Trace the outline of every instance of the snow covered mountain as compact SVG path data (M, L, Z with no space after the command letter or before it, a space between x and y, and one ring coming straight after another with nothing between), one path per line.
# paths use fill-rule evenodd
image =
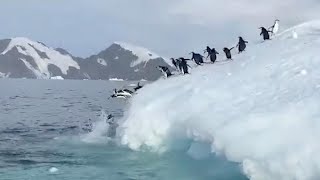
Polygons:
M30 40L26 38L14 38L12 39L0 40L0 72L12 78L29 78L48 79L53 76L61 76L65 78L70 78L79 76L80 65L70 56L62 54L55 50L46 46L45 44L39 42L35 42Z
M0 77L19 78L26 78L49 79L56 77L61 77L65 79L108 79L115 78L129 80L139 80L143 79L152 81L157 79L162 75L155 67L158 65L169 65L161 57L144 48L131 45L127 43L116 43L111 45L110 47L96 55L91 56L85 59L72 56L73 55L61 48L54 49L49 47L42 43L32 41L26 38L15 38L11 39L0 40Z
M225 157L229 160L240 164L248 178L254 180L267 180L274 179L289 180L293 179L306 180L320 179L320 145L319 141L320 133L320 110L320 72L318 68L320 64L319 52L320 46L320 21L313 21L292 28L278 35L270 41L249 45L247 51L238 55L234 55L234 61L223 61L213 65L207 65L193 69L190 75L174 77L166 80L162 79L146 86L132 99L129 110L122 121L118 133L120 142L135 150L168 151L172 150L184 152L194 157L207 158L212 153ZM99 136L98 130L92 133Z
M81 67L81 71L86 74L92 79L108 79L115 78L129 80L139 80L143 79L152 81L156 80L161 76L161 72L156 69L156 66L161 65L168 65L166 61L158 55L144 48L135 46L127 43L113 43L110 47L103 51L86 59L80 60L79 63Z

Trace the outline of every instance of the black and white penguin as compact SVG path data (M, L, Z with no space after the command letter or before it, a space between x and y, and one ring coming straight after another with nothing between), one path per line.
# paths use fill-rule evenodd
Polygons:
M177 62L174 58L171 58L171 61L175 68L178 69Z
M182 73L181 59L180 61L180 59L176 59L177 69L178 72Z
M124 89L120 90L114 89L114 92L111 96L111 98L122 98L126 99L131 97L133 96L133 92L127 89Z
M107 116L106 123L110 125L110 124L114 123L114 116L111 114L110 114Z
M205 51L206 52L208 53L207 60L210 56L210 60L213 64L215 62L217 58L217 54L220 54L214 49L216 48L211 49L208 45Z
M158 66L157 68L163 73L164 77L168 78L168 77L172 76L172 74L168 67L164 66Z
M182 71L180 71L184 74L189 74L188 66L189 67L191 67L187 64L187 60L191 60L190 59L186 59L181 57L180 59L179 57L180 63L180 67Z
M279 24L280 20L276 19L273 25L273 27L272 25L269 29L274 36L279 30Z
M191 60L194 60L197 65L201 65L203 62L204 64L203 57L202 55L197 53L191 52L192 56Z
M135 92L142 88L143 86L140 85L140 83L139 81L137 85L134 89Z
M225 47L223 50L228 60L232 60L231 50L235 48L233 47L230 49Z
M111 114L109 114L107 118L106 122L109 126L108 128L107 135L108 137L113 138L116 136L117 129L119 126L118 122L116 122L114 116Z
M263 36L263 40L270 40L270 37L269 32L272 32L270 31L269 31L265 28L263 27L258 28L261 29L260 37L262 35Z
M249 43L246 41L241 37L239 37L239 41L236 47L238 47L238 52L239 50L238 54L239 53L243 52L246 48L246 43Z

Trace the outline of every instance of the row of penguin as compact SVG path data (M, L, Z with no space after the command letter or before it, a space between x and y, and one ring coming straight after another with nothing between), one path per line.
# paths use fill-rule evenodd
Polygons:
M189 74L189 67L190 67L187 62L188 61L193 61L198 65L202 65L204 62L203 58L205 57L200 54L195 52L191 52L192 57L190 58L192 59L188 59L181 57L176 59L171 57L171 61L176 70L182 74ZM264 41L265 40L270 40L271 36L276 34L278 32L279 28L279 21L277 18L272 26L268 28L262 27L258 28L261 30L260 36L262 36ZM143 87L138 82L138 84L133 90L125 89L121 89L119 90L115 89L111 97L112 98L122 98L126 99L132 97L133 94L137 91ZM225 54L227 60L232 60L232 56L231 52L234 48L238 48L238 53L242 53L246 48L246 44L249 42L245 41L242 37L239 37L239 39L238 44L234 47L230 48L224 47L223 50ZM217 54L219 54L215 48L211 49L208 45L204 51L204 53L207 53L207 59L210 58L211 65L215 63L217 59ZM173 75L170 70L171 69L167 66L158 66L157 68L162 72L165 78L168 78Z

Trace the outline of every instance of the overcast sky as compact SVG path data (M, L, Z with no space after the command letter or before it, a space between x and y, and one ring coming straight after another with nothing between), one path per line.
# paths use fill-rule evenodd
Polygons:
M22 36L45 43L50 46L64 48L75 55L84 57L103 50L115 41L122 41L146 47L159 54L167 57L184 56L191 51L201 51L207 44L221 50L223 46L231 46L237 42L237 37L240 35L249 40L254 41L259 40L259 26L271 26L275 18L280 19L282 28L288 27L303 21L320 18L320 0L269 0L265 1L259 0L1 0L0 11L0 39Z

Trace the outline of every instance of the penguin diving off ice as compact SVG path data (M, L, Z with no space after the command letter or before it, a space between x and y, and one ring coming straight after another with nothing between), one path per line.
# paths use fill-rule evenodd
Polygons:
M217 54L220 54L214 49L216 48L211 49L208 45L206 48L207 49L203 51L208 53L207 60L210 56L210 60L212 63L216 63L215 62L217 58Z
M114 123L114 116L111 114L110 113L107 117L106 121L107 125L108 123L109 125Z
M140 83L139 81L137 85L134 89L135 92L142 88L143 86L140 85Z
M195 60L194 61L197 65L201 65L203 62L204 64L203 57L202 55L197 53L192 52L189 54L192 54L192 56L191 60Z
M230 49L225 47L223 50L226 56L227 60L232 60L231 50L235 48L233 47Z
M107 135L108 137L113 138L116 136L116 131L119 125L115 120L114 116L111 114L109 114L107 118L106 122L109 126L108 128Z
M239 53L243 52L246 48L246 43L249 43L246 41L241 37L239 37L239 41L236 47L238 47L238 53Z
M169 78L171 75L172 77L172 74L168 67L164 66L157 66L158 70L159 70L163 73L164 77Z
M263 27L258 28L261 29L260 37L262 35L263 36L263 40L270 40L270 37L269 32L273 32L271 31L270 31Z
M274 26L269 27L268 31L269 30L270 30L272 34L272 35L276 35L276 34L279 30L279 24L280 20L276 19L273 25Z
M133 96L133 92L127 89L122 89L120 90L114 89L114 92L111 96L111 98L125 98L123 99L131 98Z

